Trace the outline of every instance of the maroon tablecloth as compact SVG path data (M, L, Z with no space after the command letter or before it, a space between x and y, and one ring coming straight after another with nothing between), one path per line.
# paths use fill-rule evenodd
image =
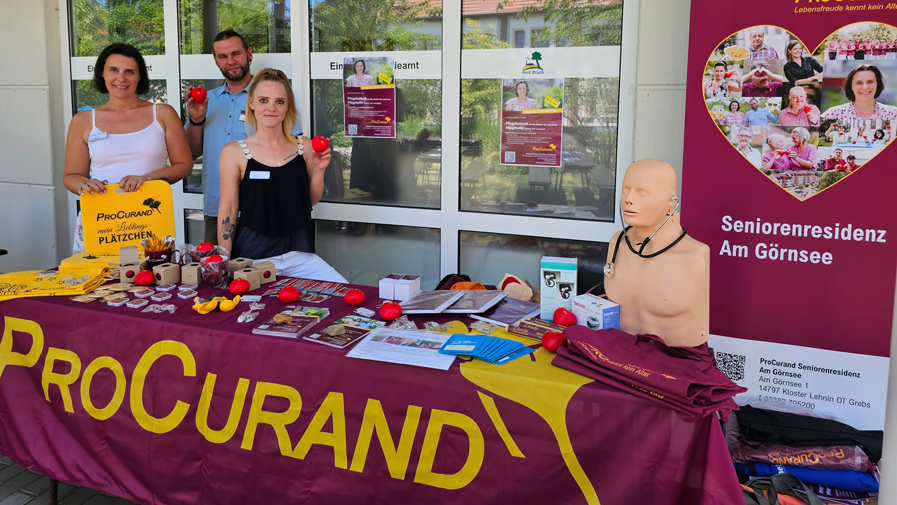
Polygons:
M332 504L455 503L696 504L737 503L741 494L716 416L687 423L669 409L549 365L551 356L543 349L504 367L457 359L448 372L347 358L346 352L306 341L253 335L251 330L284 306L274 298L265 298L266 308L254 324L237 324L236 317L249 306L241 303L237 310L200 316L190 309L191 301L173 298L177 313L160 315L97 303L81 304L65 298L18 299L0 303L4 331L0 346L0 452L24 466L57 479L102 490L146 504L311 503ZM324 325L352 310L338 297L323 302L333 312ZM370 309L378 303L376 288L364 287ZM426 320L448 321L457 317L414 316L420 327Z

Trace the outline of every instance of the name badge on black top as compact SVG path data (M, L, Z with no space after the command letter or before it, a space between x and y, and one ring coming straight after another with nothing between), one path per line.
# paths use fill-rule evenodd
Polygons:
M270 179L270 172L268 171L252 171L254 172L250 172L250 179Z

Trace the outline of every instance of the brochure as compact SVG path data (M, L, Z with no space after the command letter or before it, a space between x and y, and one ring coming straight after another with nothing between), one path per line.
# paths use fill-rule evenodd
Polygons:
M468 355L495 364L503 364L535 351L516 340L480 335L457 334L451 336L440 349L439 353L450 355Z
M516 335L541 341L546 332L550 331L554 331L563 333L565 327L550 321L546 321L532 317L528 317L512 325L507 327L507 332Z
M505 327L512 325L525 318L533 316L540 312L540 304L527 301L518 300L510 297L506 297L498 302L494 307L480 314L471 314L470 317Z
M464 291L438 290L433 291L420 291L400 303L403 314L436 313L441 313L464 295Z
M471 314L484 312L494 306L507 296L507 292L496 290L464 290L462 297L449 307L442 312L447 313L464 313Z
M309 330L321 320L329 316L330 312L327 308L304 307L288 306L271 319L251 331L255 334L292 338L297 338Z
M304 336L303 339L342 349L363 338L375 330L385 325L385 322L371 319L355 315L348 315L336 321L326 328ZM343 325L344 334L330 335L327 331L327 329L337 325Z
M392 363L403 364L435 369L448 370L454 360L454 356L440 354L439 350L451 335L433 332L402 330L398 330L381 327L370 334L353 347L346 355L350 357Z

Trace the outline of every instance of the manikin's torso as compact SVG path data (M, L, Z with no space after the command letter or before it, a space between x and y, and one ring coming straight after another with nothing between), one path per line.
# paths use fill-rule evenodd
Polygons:
M709 330L709 247L687 236L671 248L654 258L642 258L633 253L626 244L625 237L620 241L613 276L604 280L608 298L620 305L620 329L631 334L653 334L659 336L670 346L698 346L707 341ZM667 240L665 244L652 241L643 253L647 255L668 245L673 240ZM610 263L619 232L611 241L607 260ZM634 233L631 229L630 238L636 251Z

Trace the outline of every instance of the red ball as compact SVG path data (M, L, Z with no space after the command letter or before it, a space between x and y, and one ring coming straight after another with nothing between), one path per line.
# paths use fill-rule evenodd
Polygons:
M554 331L550 331L545 333L542 339L542 344L544 349L550 352L555 353L559 347L565 345L567 340L562 333Z
M191 90L190 94L194 101L201 103L204 102L207 96L207 92L204 88L200 87L196 87Z
M148 270L144 270L134 276L134 282L139 285L143 285L144 286L153 284L155 281L155 277L152 271Z
M329 141L327 138L316 136L312 140L312 144L313 150L317 153L321 153L325 151L329 146Z
M214 245L213 244L208 242L203 242L205 243L200 243L196 248L197 253L198 252L205 252L210 251L214 249Z
M571 326L577 324L577 317L573 313L568 310L564 308L557 308L553 314L553 322L565 326Z
M397 318L402 315L402 308L399 304L392 302L386 302L381 306L380 311L380 315L383 319L388 321L393 320Z
M361 290L357 289L351 289L344 294L344 299L347 304L355 306L361 305L365 300L365 295Z
M229 288L230 293L236 295L241 295L249 291L250 287L251 287L249 281L245 279L235 279L230 283Z
M296 301L299 299L300 295L299 291L295 287L291 286L287 286L278 291L278 298L280 302L287 303L291 303Z

